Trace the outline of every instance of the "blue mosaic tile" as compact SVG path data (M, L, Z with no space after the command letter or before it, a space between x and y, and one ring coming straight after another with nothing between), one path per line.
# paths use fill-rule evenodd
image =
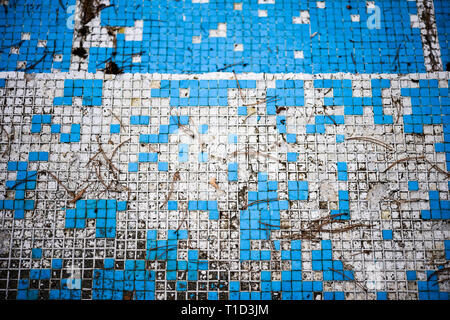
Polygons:
M117 211L125 211L127 206L126 202L118 202L113 199L106 200L102 199L100 200L77 200L75 209L67 209L65 217L65 228L72 229L82 229L86 228L86 219L96 219L96 238L115 238L116 234L116 217Z
M70 6L75 5L76 0L45 0L37 2L30 0L19 0L8 4L1 10L0 15L1 34L10 36L4 36L0 38L1 57L0 61L0 71L24 71L28 73L48 73L55 69L64 72L69 72L72 48L73 28L68 28L68 20L73 19L73 15L66 9ZM55 61L55 54L62 54L62 61ZM18 63L25 60L26 65L21 68ZM10 48L18 48L17 52L11 53ZM45 45L40 45L39 41L45 41ZM25 33L29 37L24 37Z
M449 47L450 39L450 28L447 22L450 16L450 5L447 1L443 0L434 0L434 10L436 21L438 35L441 52L441 58L444 70L449 71L450 65L450 45Z
M115 27L134 27L136 21L142 21L142 36L137 40L128 40L125 34L117 34L117 47L125 49L115 51L114 62L127 72L154 73L197 73L234 70L238 72L267 72L271 73L288 72L319 73L341 72L376 73L408 73L425 71L420 33L419 29L410 27L410 14L418 10L409 1L393 4L390 0L376 1L382 15L377 20L374 11L367 10L365 3L357 3L348 8L345 0L329 3L323 8L318 8L316 0L303 3L289 1L260 4L250 1L242 1L242 10L234 10L232 1L199 3L186 2L165 6L163 1L149 3L142 1L111 1L112 6L101 11L101 25ZM89 53L89 73L105 68L105 62L114 52L112 48L92 47ZM141 52L141 63L130 63L129 56ZM299 21L301 11L308 11L309 21ZM351 15L359 15L360 21L352 22ZM163 49L150 45L161 42ZM258 10L264 10L265 15L258 15ZM303 57L297 57L296 52L301 52ZM277 28L270 28L276 24Z
M425 56L430 40L446 71L449 63L447 25L450 5L445 1L433 0L434 13L438 39L423 37L423 2L400 0L378 0L374 2L265 0L222 1L208 0L166 1L112 0L107 4L92 3L93 15L72 25L75 12L83 12L82 3L71 0L17 0L1 5L2 34L0 38L0 148L3 191L0 201L0 257L0 299L35 300L342 300L450 300L446 266L450 256L449 231L435 228L449 219L450 110L449 83L447 72L426 72L434 68ZM404 252L401 257L392 253L400 246Z

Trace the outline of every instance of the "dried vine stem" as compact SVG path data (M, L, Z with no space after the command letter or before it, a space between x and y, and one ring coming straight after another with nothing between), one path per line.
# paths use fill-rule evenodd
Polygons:
M394 150L394 148L388 144L380 140L373 138L369 137L358 136L354 137L350 137L345 139L349 141L354 140L358 140L371 142L377 144L386 148L392 151Z
M283 229L288 229L289 227L281 225L274 225L262 222L263 221L259 220L259 224L265 225L265 226L269 227L273 227ZM270 229L266 229L264 230L268 230Z
M384 170L383 173L387 172L390 169L396 165L403 162L412 160L416 160L425 159L425 156L419 156L415 157L406 157L398 160L393 163Z
M229 157L233 157L241 154L248 155L262 156L273 160L279 162L281 161L279 159L268 154L257 151L252 151L252 150L250 151L235 151L227 156Z
M332 268L328 268L328 269L341 275L345 278L346 278L351 281L352 281L358 286L364 290L366 292L368 292L368 289L363 285L359 283L360 282L356 280L351 278L346 275L345 274L345 273L339 271Z
M38 172L41 173L45 173L49 175L60 185L66 190L68 194L75 198L77 195L72 191L63 183L51 172L47 170L42 170Z
M90 185L90 184L84 188L79 192L76 194L74 198L70 201L69 200L69 204L73 204L77 201L81 199L87 190Z
M279 100L281 99L276 97L278 96L272 96L274 97L269 97L259 100L258 100L254 103L247 104L243 104L243 106L253 106L258 105L264 103L274 102Z
M450 267L445 267L441 269L439 269L437 270L432 273L427 277L427 281L429 281L432 277L436 275L436 276L440 274L445 272L450 271Z
M241 99L244 101L244 100L241 87L240 86L237 76L234 70L233 71L233 72L237 85Z
M433 168L439 172L445 175L447 176L445 177L450 177L450 173L441 168L427 159L426 158L423 154L422 156L410 157L406 157L398 160L393 163L384 170L383 173L387 172L390 169L396 165L403 162L413 160L423 160L427 163Z
M180 180L180 173L178 169L174 174L171 185L170 189L166 197L165 201L160 207L161 210L168 202L174 190L175 183Z
M317 219L309 222L307 229L300 229L299 233L290 235L288 238L292 240L303 239L315 240L319 239L318 234L323 232L332 234L350 231L351 230L362 227L371 227L364 224L353 224L345 226L341 228L335 229L323 229L324 226L337 222L342 222L334 219L340 216L347 215L347 213L339 213Z
M113 149L111 156L111 160L113 158L118 150L119 149L126 143L132 140L131 139L131 138L128 139L122 142L117 146Z
M243 206L241 209L241 210L245 210L249 207L256 204L261 203L268 203L274 201L278 201L279 199L277 198L272 199L258 200L252 202L248 204Z
M99 144L99 149L100 153L108 164L109 168L115 179L118 179L117 173L115 172L116 170L119 174L120 172L120 170L115 167L111 160L111 159L108 158L102 147L99 136L97 136L97 140Z
M186 213L180 224L178 226L175 232L177 233L180 229L183 224L183 223L187 221L188 213L187 211Z
M448 172L447 172L435 164L434 164L427 159L425 157L425 161L433 168L443 174L447 176L447 178L450 177L450 173Z
M11 149L11 141L14 136L15 132L14 126L11 127L11 133L8 134L8 133L2 124L1 126L0 124L1 129L1 133L5 132L5 134L7 138L8 141L7 146L5 150L2 154L2 158L3 157L9 153Z

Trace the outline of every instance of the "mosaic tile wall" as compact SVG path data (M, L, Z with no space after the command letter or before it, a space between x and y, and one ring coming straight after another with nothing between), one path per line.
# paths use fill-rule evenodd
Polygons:
M259 0L245 1L181 0L177 1L11 0L1 2L0 73L0 176L0 298L24 300L46 299L193 300L367 300L449 300L450 219L450 115L448 34L449 2L389 0L351 2L342 0L326 1Z

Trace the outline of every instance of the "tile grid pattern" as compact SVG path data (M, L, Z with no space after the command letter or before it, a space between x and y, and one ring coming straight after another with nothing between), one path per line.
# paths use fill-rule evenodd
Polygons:
M313 52L303 51L305 62L292 70L291 43L285 41L274 64L250 51L261 64L235 65L230 68L238 73L209 73L241 60L223 60L216 50L247 58L250 37L241 54L228 42L240 40L232 21L226 21L226 37L211 37L199 46L201 51L213 45L220 63L212 59L181 65L172 59L172 42L159 35L162 60L145 60L145 54L132 55L141 58L119 76L102 74L96 62L108 58L110 48L97 48L94 37L105 31L95 26L85 45L89 45L88 71L59 73L43 48L43 60L24 73L16 73L6 53L0 76L2 141L2 187L1 212L0 298L14 299L429 299L449 300L448 282L439 282L438 264L448 262L450 245L445 224L448 219L449 109L448 72L399 75L395 73L425 71L418 27L409 28L416 10L415 1L403 1L399 9L387 0L376 3L391 12L382 16L384 32L402 24L394 18L410 19L391 42L386 69L373 52L356 56L345 50L346 63L334 70L333 55L321 53L323 44L332 49L331 28L336 28L336 14L327 15L327 35L312 35L323 12L363 11L370 2L349 8L342 3L309 1L301 8L289 1L274 4L289 9L275 19L279 31L290 25L293 11L308 9L311 28L302 38L304 44L308 38ZM214 13L221 10L241 11L230 18L251 18L251 25L267 14L272 20L278 13L267 4L243 3L241 10L234 4L180 2L170 7L163 1L151 2L149 12L139 2L113 2L91 24L118 27L116 38L120 53L115 57L122 68L135 47L148 53L147 28L164 25L163 18L175 12L186 12L185 21L220 34L224 17ZM434 1L442 63L445 68L445 4ZM313 220L329 218L336 233L325 231L296 239L303 229L311 229ZM384 72L393 74L306 74L337 71ZM201 4L210 9L202 22L191 12ZM159 30L162 34L173 28L187 35L177 19ZM402 31L414 37L407 42L418 48L402 48ZM68 53L64 48L61 71L66 71ZM69 14L70 0L56 10ZM363 224L345 233L335 230L356 224ZM8 9L3 15L20 15L24 11ZM19 1L15 6L27 8L32 1ZM375 31L376 41L368 40L369 46L384 39ZM275 74L241 74L245 72L283 72ZM71 69L76 70L78 58L73 55ZM138 37L141 26L143 42L128 39ZM4 36L2 47L12 46ZM37 39L54 33L40 33ZM361 59L373 57L373 64ZM359 14L362 23L369 17Z

